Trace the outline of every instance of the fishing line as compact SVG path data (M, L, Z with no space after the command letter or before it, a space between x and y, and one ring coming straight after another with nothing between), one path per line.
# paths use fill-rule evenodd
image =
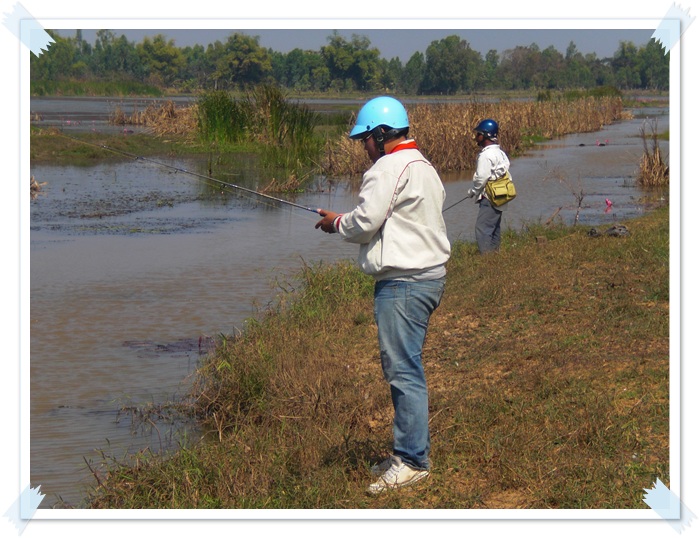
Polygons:
M231 183L220 180L213 177L188 170L187 169L172 165L160 161L108 146L87 141L61 133L59 135L74 140L74 141L102 149L133 158L133 159L151 163L169 169L196 177L204 179L222 186L232 188L270 200L318 214L317 209L310 208L296 203L269 195L255 190Z
M59 135L71 140L135 159L150 163L179 172L193 176L226 187L235 189L260 197L300 209L318 214L318 210L276 197L251 189L238 185L220 180L213 177L195 172L173 165L160 161L108 146L87 141L62 133ZM442 210L443 213L469 198L468 196Z
M446 211L471 197L467 196L465 197L451 205L446 208L442 210L442 213L446 212Z

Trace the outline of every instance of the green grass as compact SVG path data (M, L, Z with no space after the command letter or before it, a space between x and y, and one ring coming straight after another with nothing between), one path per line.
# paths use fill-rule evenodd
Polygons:
M628 237L589 237L583 227L532 227L506 234L501 252L481 257L473 244L455 243L443 303L432 318L424 356L431 400L431 426L434 470L428 480L414 487L372 498L363 492L370 479L368 467L390 451L392 410L388 388L382 378L372 315L372 282L351 263L306 266L301 275L279 283L279 303L250 322L242 335L227 338L202 363L192 390L191 410L199 419L206 438L166 457L150 455L108 464L87 504L95 508L464 508L647 508L642 497L657 477L669 486L669 234L668 207L626 223L631 233Z
M320 123L320 115L304 105L294 103L277 87L262 85L252 90L242 98L237 98L227 92L217 91L207 93L201 96L198 102L198 128L199 138L209 143L226 144L233 142L247 142L257 147L261 157L261 164L266 167L286 170L289 175L303 176L313 162L317 162L324 143L324 137L317 134L317 128Z
M57 128L42 128L32 127L30 131L30 158L32 163L49 163L56 165L90 166L111 160L123 160L129 158L119 152L142 156L188 154L205 152L206 147L202 145L194 147L187 141L176 137L160 138L145 134L132 134L128 136L88 133L78 133L65 135ZM99 146L103 145L118 151L114 152ZM79 142L83 139L86 143Z
M32 96L128 96L159 97L163 95L163 91L156 87L131 80L114 80L110 81L86 80L31 80L30 85L30 92Z

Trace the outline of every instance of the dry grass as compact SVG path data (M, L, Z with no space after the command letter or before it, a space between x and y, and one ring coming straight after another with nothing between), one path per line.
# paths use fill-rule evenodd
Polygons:
M645 121L640 131L644 147L644 151L639 168L638 179L638 184L643 187L667 187L669 184L669 167L665 162L659 147L657 128L656 122L651 124L650 145L648 140L648 136L646 130L647 124Z
M37 182L33 174L30 179L30 197L32 200L39 196L42 192L44 187L48 182L40 182L42 183Z
M455 244L445 296L431 323L424 358L430 388L433 473L427 482L395 493L371 498L363 492L369 480L368 467L390 451L392 410L388 388L382 378L372 315L372 283L351 265L309 267L301 279L303 286L287 284L278 308L249 326L245 334L224 340L203 365L192 396L209 438L166 459L151 456L113 465L91 501L95 508L624 508L644 508L643 493L658 478L669 485L668 373L669 339L668 212L667 208L627 224L631 234L625 237L590 237L581 229L554 227L506 235L501 253L478 257L475 245Z
M158 136L171 135L194 135L197 131L197 105L177 107L173 101L168 101L161 105L150 104L143 110L134 109L132 113L128 114L118 105L109 117L109 123L113 125L131 125L147 127L149 132Z
M494 118L500 125L500 144L508 154L515 156L523 152L530 140L550 139L577 132L593 132L614 121L625 117L621 97L587 98L537 102L528 101L485 103L486 102L422 104L407 107L411 123L411 136L415 138L426 157L441 171L470 169L475 161L478 148L473 140L473 127L484 118ZM368 160L361 144L354 143L345 137L327 141L322 168L326 174L336 176L360 174L367 168Z

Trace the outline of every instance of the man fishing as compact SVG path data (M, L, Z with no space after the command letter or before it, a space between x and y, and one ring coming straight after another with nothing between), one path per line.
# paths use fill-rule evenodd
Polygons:
M498 251L500 247L502 213L506 210L508 203L498 206L492 203L486 194L485 189L487 182L503 177L509 170L510 162L506 154L501 148L498 140L499 126L493 119L485 119L474 128L475 140L478 146L482 148L477 158L476 168L473 178L473 187L468 190L467 197L472 198L477 195L476 202L479 206L479 210L476 222L475 234L480 254Z
M440 178L433 166L421 153L413 139L408 139L409 123L407 112L399 100L383 96L368 101L359 112L356 123L349 135L351 139L361 140L373 164L363 177L358 204L352 211L342 214L322 209L317 210L323 218L314 225L327 233L338 233L344 240L359 244L359 263L361 270L375 278L374 305L383 374L389 384L394 410L393 433L393 454L370 470L378 479L370 484L367 491L374 494L412 484L427 477L430 471L430 439L428 427L428 393L422 361L422 351L430 317L441 301L446 279L446 263L450 255L450 247L442 214L445 192Z

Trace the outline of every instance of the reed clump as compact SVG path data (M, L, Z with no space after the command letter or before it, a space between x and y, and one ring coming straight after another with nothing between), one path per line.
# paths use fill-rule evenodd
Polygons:
M184 135L223 150L231 144L242 144L253 148L261 157L261 164L266 168L279 168L296 177L309 177L314 173L335 177L346 177L361 174L371 165L362 145L348 139L347 134L356 117L353 113L345 129L330 129L320 124L320 115L304 105L292 102L278 87L263 85L254 88L238 99L226 91L214 91L203 94L195 105L177 107L170 101L159 107L151 105L144 110L135 110L130 116L118 106L111 115L110 122L117 125L143 125L156 135ZM494 118L500 124L500 144L512 157L521 154L534 142L551 139L574 133L596 131L616 120L629 118L620 95L599 94L540 99L536 101L515 101L417 104L407 106L411 124L411 133L426 156L441 172L471 170L479 148L473 142L473 128L481 119ZM292 190L292 185L280 185L281 190Z
M273 86L257 86L240 99L235 99L229 92L216 91L205 94L199 100L197 113L199 130L199 136L205 140L218 142L247 141L264 146L290 147L299 148L307 145L312 138L319 119L317 114L305 106L290 102L281 90Z
M444 299L432 318L423 356L429 386L433 469L430 479L415 487L376 497L363 493L370 479L369 467L391 451L392 407L388 388L382 377L372 313L372 281L351 264L304 266L299 276L279 285L279 299L235 337L225 337L200 366L191 392L192 410L199 418L206 437L166 457L138 456L132 461L110 462L89 502L91 508L428 509L528 508L591 509L644 509L643 492L659 479L670 488L669 471L669 211L666 207L626 223L629 235L592 237L581 227L533 225L504 234L502 250L492 258L478 255L475 244L456 242L453 247ZM498 279L483 278L497 262Z
M352 115L346 129L321 132L319 115L306 106L291 102L281 90L273 86L258 86L240 98L234 98L229 92L215 91L203 94L195 105L177 107L170 101L159 107L152 106L128 115L118 106L109 119L115 125L144 125L157 135L188 135L223 148L228 144L252 144L262 156L262 163L292 171L299 177L308 176L309 169L334 178L361 174L371 164L362 146L348 139L347 134L356 116ZM588 96L575 98L516 101L418 104L407 106L411 124L411 133L428 159L441 171L459 171L471 169L479 149L473 141L473 128L481 119L494 118L500 124L500 144L512 157L523 153L532 142L551 139L574 133L596 131L616 120L628 118L621 97L616 95Z
M251 103L247 101L237 101L226 91L213 91L203 95L198 99L196 114L198 130L198 135L202 140L219 144L224 143L237 142L243 140L247 135L246 131L252 123L253 109Z
M109 124L124 126L129 125L146 127L149 132L158 136L169 135L190 135L196 132L196 106L185 106L177 107L173 101L169 100L159 105L150 103L142 110L136 108L129 114L118 104L110 114L108 120Z
M551 139L578 132L593 132L625 116L621 96L587 97L576 99L567 99L536 101L514 101L420 104L407 106L411 124L410 135L415 138L424 154L440 171L460 171L472 168L479 149L473 141L473 129L482 119L493 118L498 122L500 129L500 145L511 155L515 156L522 153L532 141ZM361 144L352 144L346 136L327 140L322 163L323 172L329 175L338 176L362 173L366 168L368 161Z
M639 167L637 179L639 186L648 188L665 187L669 185L669 166L666 164L659 146L659 136L657 130L657 122L652 122L649 126L650 130L650 135L648 135L646 130L648 125L645 121L641 128L641 135L643 142L644 150Z
M289 175L302 176L312 165L321 148L321 140L314 133L319 121L318 114L305 105L291 102L283 92L275 86L260 85L247 92L243 98L237 99L227 92L219 91L207 93L200 98L197 111L198 131L199 137L207 143L219 145L233 143L244 143L255 147L261 158L261 165L270 168L281 168L287 171ZM290 190L291 185L284 185L283 189Z

